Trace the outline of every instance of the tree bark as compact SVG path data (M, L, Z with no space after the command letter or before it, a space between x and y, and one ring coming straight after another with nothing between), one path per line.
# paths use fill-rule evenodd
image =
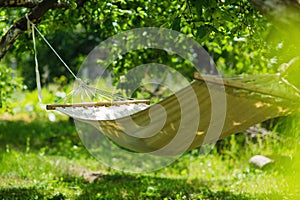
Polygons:
M37 0L0 0L0 7L21 7L32 8L36 6L37 6L38 2Z
M0 8L3 7L11 7L9 8L15 7L32 8L33 8L39 5L40 2L36 0L0 0ZM57 1L57 2L53 4L53 8L67 8L68 6L68 4L61 2L58 0Z

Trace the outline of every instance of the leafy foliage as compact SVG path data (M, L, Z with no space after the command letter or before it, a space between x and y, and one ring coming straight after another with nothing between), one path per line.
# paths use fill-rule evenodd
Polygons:
M47 13L39 25L39 29L44 33L54 47L75 72L78 70L85 56L100 42L122 31L143 27L160 27L172 29L188 35L197 41L207 49L222 73L230 74L251 73L266 73L274 70L268 63L269 59L267 54L268 50L264 41L266 35L268 31L268 23L248 1L235 1L231 0L221 1L215 0L211 1L193 0L185 1L181 0L163 1L152 0L146 1L129 0L101 1L89 0L83 6L64 9L57 9ZM191 68L182 60L172 59L167 53L145 50L146 51L133 52L118 61L112 66L117 78L123 73L140 63L159 62L175 68L186 76L192 77ZM32 45L30 36L24 34L17 42L14 50L10 52L18 60L18 68L21 72L27 86L31 89L35 88L32 52ZM53 82L55 77L64 76L71 80L70 74L66 71L51 51L43 42L39 40L38 44L39 60L43 74L43 83ZM24 15L24 9L15 9L12 16L16 19ZM5 17L6 28L12 23ZM12 12L5 9L3 12ZM158 59L156 54L160 55Z

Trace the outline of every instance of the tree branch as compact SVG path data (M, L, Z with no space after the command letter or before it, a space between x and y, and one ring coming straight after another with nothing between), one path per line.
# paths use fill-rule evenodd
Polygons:
M49 10L52 9L69 7L68 6L67 4L63 4L58 0L44 0L41 2L37 3L37 0L0 0L0 8L2 4L3 5L8 7L10 5L19 6L24 5L22 6L29 7L35 5L30 12L29 11L28 17L30 21L36 24L40 21L42 16ZM23 16L23 17L13 24L10 28L1 39L0 44L0 60L4 57L7 52L14 43L19 36L25 31L27 30L27 21L26 16ZM87 0L78 0L77 3L77 7L82 7Z
M0 0L0 7L21 7L32 8L36 6L37 6L38 2L37 0Z
M37 0L0 0L0 7L17 7L32 8L37 7L40 2ZM64 8L68 7L68 4L67 4L59 1L54 4L53 3L53 8Z
M3 37L1 38L0 45L0 60L1 60L13 44L18 37L25 31L27 30L27 20L25 16L23 16L23 17L13 24ZM34 23L38 23L43 15L50 9L62 7L60 3L58 5L57 0L44 0L36 5L29 13L28 16L29 20ZM33 2L31 1L33 0L25 0L27 1L26 5L30 5L29 1ZM25 5L25 3L22 4Z

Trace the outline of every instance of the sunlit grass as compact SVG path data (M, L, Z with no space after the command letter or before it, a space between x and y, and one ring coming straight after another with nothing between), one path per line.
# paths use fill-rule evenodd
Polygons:
M296 134L298 125L288 131L294 131L293 139L289 138L287 132L283 137L288 144L275 143L270 140L261 144L251 143L244 147L240 145L235 144L238 136L233 136L226 141L230 144L228 149L224 148L221 154L217 152L215 147L208 155L198 155L197 151L186 154L172 165L157 172L142 174L126 174L105 168L102 164L89 155L80 142L75 129L69 121L49 122L45 119L31 122L13 121L4 121L0 123L1 129L0 140L1 146L0 156L1 160L0 171L0 197L6 199L11 195L12 199L24 197L30 199L58 198L63 199L110 199L114 198L141 199L181 199L185 198L202 199L224 198L233 199L298 199L297 186L298 182L293 178L300 175L296 170L299 165L299 159L294 158L292 164L287 166L279 160L275 160L275 167L265 170L253 168L247 163L250 156L259 153L272 153L272 147L276 154L281 153L296 156L296 145L300 136ZM63 131L58 127L64 127Z
M299 116L283 118L272 129L271 134L263 137L260 133L255 139L248 138L243 134L239 134L228 137L223 141L221 146L216 146L206 154L200 154L197 149L185 154L173 164L156 172L140 174L128 174L116 171L106 167L90 155L81 142L74 125L67 117L53 113L56 120L49 121L49 113L40 109L38 104L30 104L33 109L29 115L25 108L29 101L23 101L16 115L2 115L0 125L0 199L299 199L300 161L299 144L300 135ZM271 158L275 161L270 167L263 169L256 168L249 165L248 161L253 155L261 154ZM28 95L25 99L36 97Z

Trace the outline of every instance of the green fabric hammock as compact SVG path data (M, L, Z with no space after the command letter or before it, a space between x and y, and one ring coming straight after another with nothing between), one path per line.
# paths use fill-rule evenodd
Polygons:
M143 110L128 116L123 116L119 118L111 120L102 120L82 118L76 114L72 116L72 109L77 109L71 105L52 105L50 109L57 109L61 112L68 114L78 120L91 124L95 127L103 134L122 147L138 152L151 152L160 151L160 155L175 155L187 151L205 144L214 142L220 139L243 130L251 126L269 119L294 113L299 111L299 94L292 88L282 82L280 75L268 75L244 77L225 78L221 78L217 76L201 76L196 74L195 79L190 85L156 104L154 104ZM213 101L212 95L216 98L224 96L226 101L225 106L220 104L220 108L215 108L215 111L220 111L220 113L213 112ZM84 106L88 110L93 109L95 105Z

